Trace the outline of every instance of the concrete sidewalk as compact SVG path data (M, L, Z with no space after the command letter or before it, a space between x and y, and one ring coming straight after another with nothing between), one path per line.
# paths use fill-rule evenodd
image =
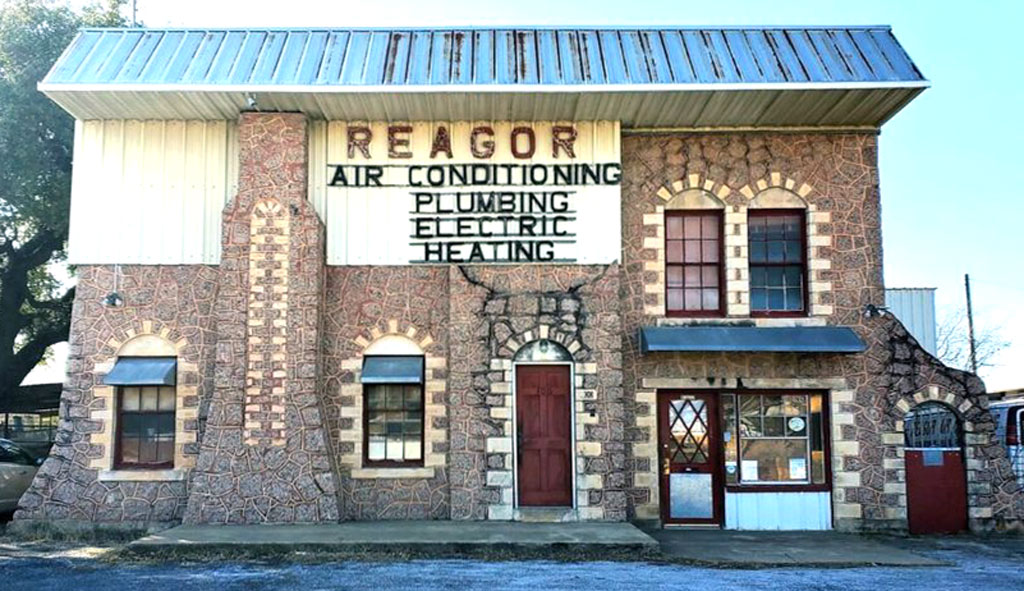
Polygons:
M947 563L923 556L876 538L828 531L822 532L795 531L789 532L668 529L648 529L648 533L660 543L662 552L669 559L685 562L735 568L760 568L778 566L823 567L890 566L918 567L925 566L941 566Z
M378 550L397 551L403 550L436 553L455 551L551 550L575 550L591 552L617 552L657 553L658 545L653 538L629 523L541 523L418 521L384 521L310 525L256 525L178 526L130 543L129 550L151 553L163 550L269 548L273 549L334 551L338 552Z

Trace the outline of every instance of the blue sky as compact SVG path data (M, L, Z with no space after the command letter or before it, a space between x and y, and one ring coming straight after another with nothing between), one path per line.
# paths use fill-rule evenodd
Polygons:
M1024 318L1018 307L1024 300L1024 231L1020 229L1024 180L1020 155L1013 150L1024 129L1024 78L1021 74L1020 24L1024 21L1024 2L976 0L972 2L887 0L707 1L518 0L499 2L472 0L397 1L379 0L138 0L138 17L149 26L338 26L567 25L888 24L933 86L885 126L879 139L886 282L888 286L936 286L940 316L963 303L963 273L971 273L977 327L996 328L1014 345L997 359L998 366L981 373L991 389L1024 387Z

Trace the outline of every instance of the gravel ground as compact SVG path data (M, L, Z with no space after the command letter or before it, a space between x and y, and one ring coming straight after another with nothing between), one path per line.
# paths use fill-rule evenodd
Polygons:
M0 544L0 587L5 591L133 590L158 585L180 591L214 589L221 591L356 589L386 589L533 590L673 589L699 588L703 591L732 590L826 590L847 591L901 589L942 589L998 591L1024 589L1024 539L988 540L969 538L952 540L910 540L903 542L914 550L954 564L948 567L924 568L782 569L747 570L715 569L644 563L600 562L560 563L541 561L499 562L460 560L365 561L322 564L245 563L119 564L103 560L104 549L75 546Z

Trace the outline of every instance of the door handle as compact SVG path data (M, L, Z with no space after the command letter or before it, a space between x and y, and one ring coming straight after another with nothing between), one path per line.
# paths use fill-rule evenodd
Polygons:
M664 459L663 464L663 472L666 476L670 474L670 466L671 464L670 459L667 455Z

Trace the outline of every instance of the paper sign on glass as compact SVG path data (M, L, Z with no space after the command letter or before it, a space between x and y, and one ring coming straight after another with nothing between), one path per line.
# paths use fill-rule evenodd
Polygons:
M807 480L806 462L806 458L789 458L789 480Z
M758 469L758 460L742 460L741 464L742 476L743 481L755 481L759 480Z

